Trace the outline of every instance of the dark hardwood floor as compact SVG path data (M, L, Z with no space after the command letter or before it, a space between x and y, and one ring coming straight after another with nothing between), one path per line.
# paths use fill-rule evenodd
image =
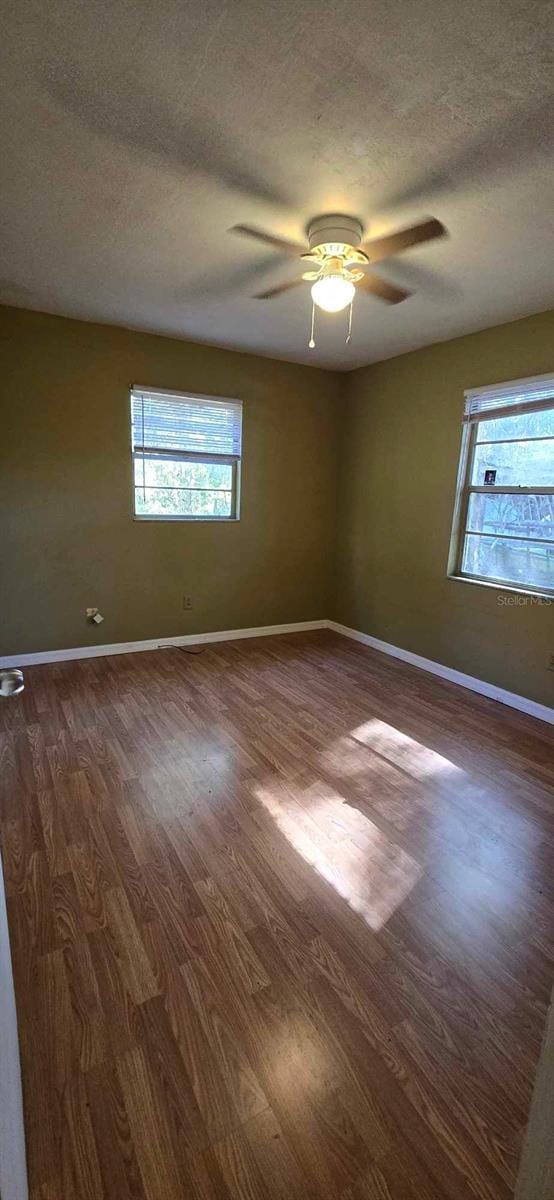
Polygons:
M30 668L22 697L0 705L1 831L20 1029L31 1200L456 1200L502 1200L512 1195L554 970L554 741L551 727L331 634L323 632L211 646L196 656L177 649Z

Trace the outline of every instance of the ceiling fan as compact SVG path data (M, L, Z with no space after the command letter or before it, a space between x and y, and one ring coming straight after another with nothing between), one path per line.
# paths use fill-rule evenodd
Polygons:
M302 276L256 294L255 299L270 299L300 285L305 281L312 282L312 330L309 345L314 346L314 331L315 305L327 312L338 312L351 305L347 343L350 339L353 300L357 291L371 293L387 303L396 304L407 298L412 293L386 281L368 270L373 264L417 245L446 235L447 231L439 220L431 218L418 224L377 239L362 242L363 226L356 218L340 214L329 214L314 219L307 227L308 246L268 234L254 226L236 225L229 232L251 238L273 247L282 253L314 263L313 269L304 272Z

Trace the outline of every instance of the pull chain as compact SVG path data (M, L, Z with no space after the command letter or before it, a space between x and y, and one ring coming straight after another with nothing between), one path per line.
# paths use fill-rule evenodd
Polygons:
M352 314L353 302L351 301L349 309L349 313L348 330L346 340L346 344L349 344L351 340L352 322Z
M315 348L315 341L314 337L315 327L315 305L312 300L312 307L311 330L310 339L308 344L310 349Z

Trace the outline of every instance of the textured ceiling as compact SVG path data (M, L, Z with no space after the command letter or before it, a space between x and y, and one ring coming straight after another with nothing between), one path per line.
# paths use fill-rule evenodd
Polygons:
M552 34L554 9L547 0L272 0L147 0L16 0L2 5L2 185L0 200L0 302L155 331L345 369L549 307L554 301ZM396 308L362 295L355 303L352 344L345 346L345 315L320 317L316 351L308 351L310 301L308 285L270 302L251 301L251 292L290 278L298 264L226 233L235 222L254 223L281 235L302 239L308 218L330 210L353 213L375 236L430 214L442 219L452 236L378 265L380 274L417 292Z

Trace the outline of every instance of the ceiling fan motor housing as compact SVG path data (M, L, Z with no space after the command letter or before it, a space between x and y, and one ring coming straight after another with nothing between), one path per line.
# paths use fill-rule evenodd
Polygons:
M323 246L328 254L341 254L345 247L359 247L363 232L363 227L360 221L350 216L341 214L331 214L319 217L310 222L307 231L310 251Z

